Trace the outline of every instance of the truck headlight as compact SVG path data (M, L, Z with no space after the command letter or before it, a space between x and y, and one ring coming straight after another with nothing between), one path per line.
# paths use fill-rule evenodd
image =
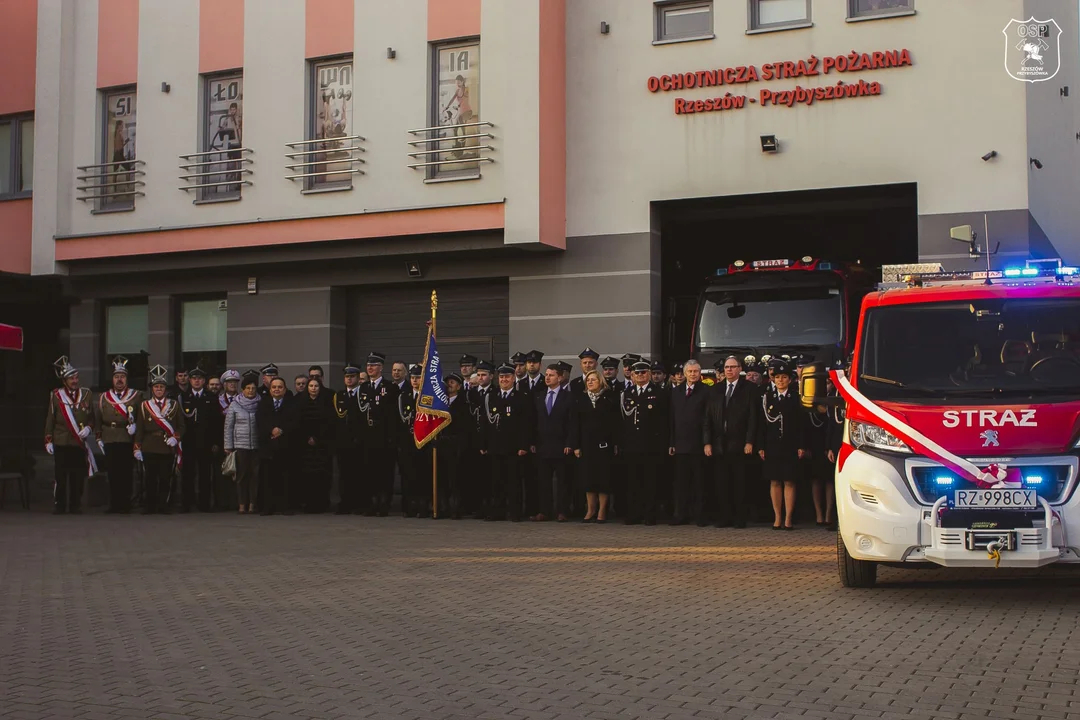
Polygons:
M871 423L855 421L849 421L849 435L851 443L856 449L866 447L890 452L905 453L912 453L911 449L901 440L891 433L884 429Z

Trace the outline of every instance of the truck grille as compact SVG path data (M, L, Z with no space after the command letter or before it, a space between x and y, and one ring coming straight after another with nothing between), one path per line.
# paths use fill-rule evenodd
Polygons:
M948 469L938 466L923 465L911 467L909 471L919 501L926 504L932 504L941 496L950 496L956 490L978 489L975 484L962 479ZM1024 487L1036 490L1037 495L1053 505L1067 500L1066 494L1069 490L1072 465L1037 465L1023 466L1016 464L1024 478Z

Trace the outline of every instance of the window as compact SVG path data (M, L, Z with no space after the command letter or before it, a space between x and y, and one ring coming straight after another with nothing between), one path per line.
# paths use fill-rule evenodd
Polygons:
M98 210L118 210L133 209L135 200L136 122L136 92L133 87L109 92L104 95L104 119L100 161L103 166L100 172L101 198L98 202Z
M712 2L698 0L693 2L658 2L655 6L655 25L654 41L659 43L713 38Z
M205 201L233 199L239 199L245 173L243 153L243 73L233 73L228 75L204 78L203 155L199 158L195 172L200 173L199 180L201 185L199 199Z
M758 30L765 30L784 29L809 26L811 19L811 0L750 0L749 6L751 31Z
M305 167L304 172L314 174L306 179L306 189L352 188L354 152L349 148L356 144L351 140L345 139L353 136L353 59L349 57L311 63L312 70L309 121L309 139L323 142L304 146L304 150L311 153L305 157L315 163Z
M189 370L198 366L208 374L219 374L225 370L227 341L227 301L223 299L202 299L185 301L181 305L181 315L180 319L181 339L180 345L181 355L180 367Z
M148 367L148 305L144 303L140 304L116 304L108 305L105 309L105 336L104 351L105 355L102 364L102 388L111 387L112 369L111 360L119 354L128 359L129 387L141 388L145 387Z
M34 119L29 116L0 117L0 199L10 199L30 196L33 184L34 124Z
M433 70L432 127L439 127L430 146L440 151L429 156L431 162L439 163L429 167L429 179L454 179L479 177L480 163L467 161L480 155L482 135L480 82L479 41L434 47Z
M860 19L910 14L914 13L914 0L849 0L849 19Z

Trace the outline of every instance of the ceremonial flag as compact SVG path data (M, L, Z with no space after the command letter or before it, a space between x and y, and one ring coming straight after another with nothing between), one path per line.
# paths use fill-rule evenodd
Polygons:
M422 448L451 422L448 396L442 380L441 363L437 347L435 318L437 306L437 293L433 290L431 300L432 316L429 326L424 358L422 381L419 399L414 421L414 439L417 449Z

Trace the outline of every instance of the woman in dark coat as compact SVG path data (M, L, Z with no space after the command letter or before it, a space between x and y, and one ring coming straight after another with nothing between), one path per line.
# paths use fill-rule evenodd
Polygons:
M295 417L301 457L300 467L302 475L302 483L306 497L305 513L322 513L328 511L333 448L335 412L332 405L328 404L321 395L324 391L318 378L310 378L307 384L307 392L295 397Z
M805 425L807 416L794 388L790 388L793 371L787 363L780 363L775 368L772 385L767 388L762 397L762 420L759 424L759 453L763 461L762 475L770 484L770 491L774 514L774 529L793 530L793 516L800 459L806 455Z
M583 522L605 523L609 496L612 490L612 475L620 428L619 404L617 396L608 386L601 374L594 370L584 376L586 392L576 398L578 417L574 455L581 460L582 479L587 501L587 511Z

